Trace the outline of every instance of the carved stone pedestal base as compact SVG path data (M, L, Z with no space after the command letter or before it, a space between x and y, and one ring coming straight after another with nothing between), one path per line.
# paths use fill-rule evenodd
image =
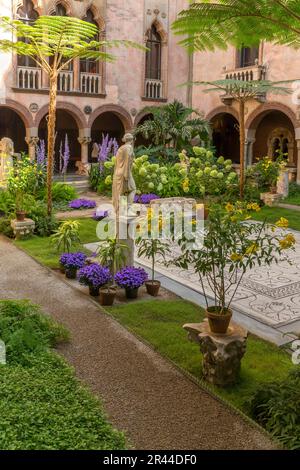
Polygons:
M199 344L203 357L203 376L205 380L214 385L223 387L233 385L237 380L240 370L241 360L245 353L246 349L247 331L238 325L231 323L228 332L224 335L219 335L211 333L207 319L202 324L190 324L184 325L184 329L188 331L190 340Z
M275 205L273 204L279 203L282 198L282 194L274 194L270 192L271 193L261 193L260 198L264 203L265 205L271 207Z
M26 218L25 220L21 222L16 220L12 220L11 222L11 226L13 230L16 239L20 239L25 238L33 234L35 227L35 223L33 220Z

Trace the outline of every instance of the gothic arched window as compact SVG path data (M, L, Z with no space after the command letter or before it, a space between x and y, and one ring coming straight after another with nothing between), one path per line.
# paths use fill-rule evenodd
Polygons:
M23 2L22 6L18 8L17 13L17 19L27 24L33 24L39 16L37 12L35 11L33 2L30 0L23 0ZM17 62L19 67L36 67L36 63L35 62L31 57L25 56L18 56ZM26 44L26 39L22 39L22 42L23 40Z
M55 8L55 10L52 14L52 16L68 16L67 13L66 9L63 4L59 3L58 3ZM64 69L69 71L73 71L73 64L71 61L66 68L65 66ZM50 64L52 64L53 58L54 57L50 57ZM64 61L67 61L67 59L64 59Z
M146 79L152 79L161 80L161 53L162 43L161 38L154 24L148 32L146 47L149 49L146 53Z
M98 61L94 59L90 59L86 58L88 59L81 59L80 62L80 72L83 73L91 73L98 74L99 72L99 61ZM98 27L98 25L94 18L94 16L91 10L88 10L86 16L83 20L94 25ZM100 40L99 39L99 34L97 34L94 39L96 41Z

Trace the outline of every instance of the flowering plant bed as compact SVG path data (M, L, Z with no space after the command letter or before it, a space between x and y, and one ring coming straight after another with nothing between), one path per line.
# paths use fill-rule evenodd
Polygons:
M157 195L153 193L149 193L151 194L146 194L136 195L134 201L136 203L145 204L151 204L149 203L153 200L159 199L161 198Z
M96 207L96 203L94 200L90 200L81 198L80 199L76 199L70 202L69 204L69 208L75 210L88 209L92 209Z
M97 263L93 263L86 266L79 270L79 282L84 285L88 286L90 289L90 294L94 296L99 295L99 289L110 282L112 280L112 276L110 272L109 268L102 266Z
M94 213L92 218L96 221L100 221L107 217L108 217L109 213L107 210L96 210Z

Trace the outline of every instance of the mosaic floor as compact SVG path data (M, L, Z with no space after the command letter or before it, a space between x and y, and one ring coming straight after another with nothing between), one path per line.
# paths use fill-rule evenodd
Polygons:
M268 325L275 327L292 323L300 319L300 233L294 232L295 237L297 241L295 251L290 256L290 263L286 261L280 262L269 267L258 267L253 269L246 274L236 296L233 304L234 308ZM202 292L198 277L190 270L185 271L173 266L165 267L160 261L157 265L157 271L170 278L184 284L198 292ZM173 256L180 253L179 248L175 245L172 250ZM149 266L148 261L139 258L139 262Z

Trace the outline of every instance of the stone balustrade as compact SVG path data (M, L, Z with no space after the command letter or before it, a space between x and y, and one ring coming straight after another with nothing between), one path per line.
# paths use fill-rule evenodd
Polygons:
M151 99L155 100L164 98L163 93L163 83L161 80L153 79L146 79L145 82L145 98Z

